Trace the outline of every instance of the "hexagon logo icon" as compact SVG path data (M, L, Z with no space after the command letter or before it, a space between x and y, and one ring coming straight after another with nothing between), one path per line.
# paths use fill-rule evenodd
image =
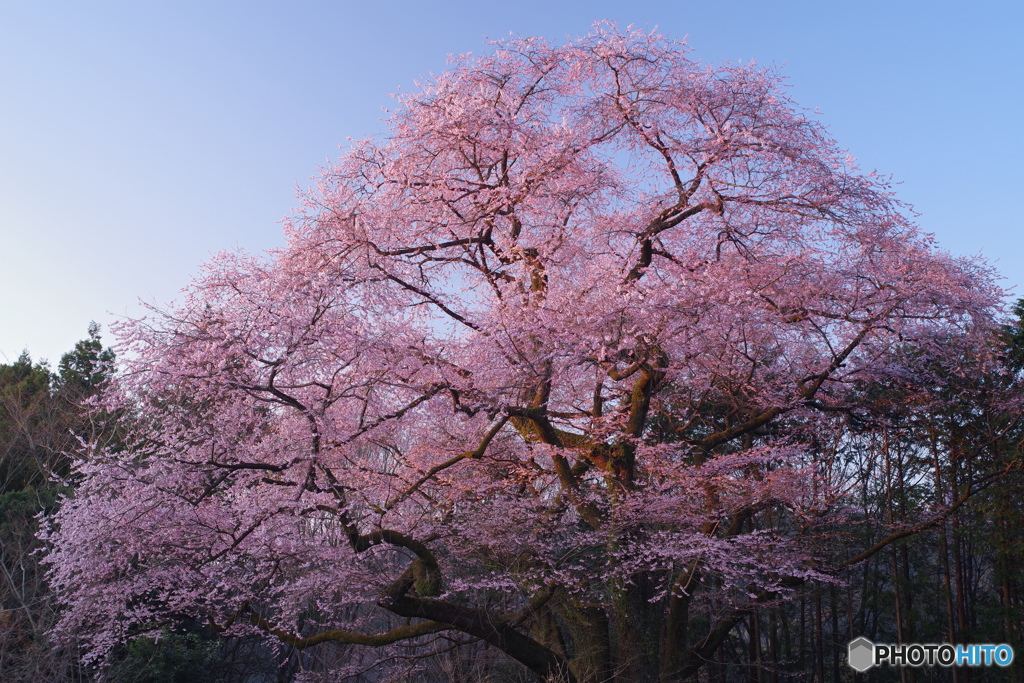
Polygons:
M858 672L863 672L872 667L874 663L874 644L869 640L864 637L859 637L848 644L848 662L851 667Z

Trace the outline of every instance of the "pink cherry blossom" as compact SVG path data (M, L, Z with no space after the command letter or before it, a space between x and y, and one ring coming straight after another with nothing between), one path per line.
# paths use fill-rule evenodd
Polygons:
M862 173L815 119L789 100L781 75L758 66L708 66L663 36L599 24L590 35L561 46L536 38L501 41L487 55L458 57L447 71L400 98L386 138L355 143L322 177L286 226L287 245L262 257L227 252L212 259L175 307L119 326L121 369L99 409L122 416L128 436L115 448L93 445L77 461L78 488L50 522L50 578L66 608L59 630L86 638L86 661L99 664L117 642L184 615L199 617L229 634L254 633L300 648L352 643L384 662L395 644L422 644L439 631L481 639L542 676L605 680L538 632L536 620L553 611L581 651L589 626L564 626L585 607L605 615L606 667L621 666L628 680L649 680L652 654L665 675L691 670L716 642L674 634L682 610L715 604L721 625L752 600L781 595L803 580L831 580L816 547L846 512L846 482L824 474L823 455L843 439L850 418L868 409L864 386L927 387L928 375L908 370L906 348L919 348L935 363L981 371L991 362L988 340L1001 294L984 263L950 257L914 226L884 177Z

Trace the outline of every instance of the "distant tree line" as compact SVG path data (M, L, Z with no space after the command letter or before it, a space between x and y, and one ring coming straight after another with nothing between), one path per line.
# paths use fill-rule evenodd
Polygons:
M52 650L47 633L54 623L55 608L45 582L39 560L40 543L36 536L39 515L53 510L61 494L69 492L71 454L77 450L82 440L97 440L100 428L81 405L98 390L111 368L115 354L102 346L97 325L92 323L88 336L62 357L55 372L44 362L33 362L26 350L13 363L0 365L0 608L0 680L38 681L81 680L87 676L77 665L75 652Z

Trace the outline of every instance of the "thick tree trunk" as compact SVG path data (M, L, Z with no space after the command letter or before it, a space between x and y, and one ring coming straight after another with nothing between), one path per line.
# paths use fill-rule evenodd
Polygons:
M664 639L664 654L662 659L661 676L662 681L673 681L676 673L680 668L685 654L688 634L690 597L686 595L673 593L669 600L669 607ZM675 585L681 590L680 581L684 576L689 576L691 572L682 572Z
M659 671L659 642L660 628L650 601L649 581L646 577L638 576L631 583L617 587L614 598L615 620L617 640L617 674L615 680L624 683L652 683L657 680Z
M750 673L749 680L753 683L763 683L763 670L761 652L761 640L759 612L755 608L749 619L749 654Z
M578 605L568 598L559 602L557 607L569 630L573 645L574 655L571 662L572 671L580 683L610 683L614 678L609 618L604 607L600 605Z

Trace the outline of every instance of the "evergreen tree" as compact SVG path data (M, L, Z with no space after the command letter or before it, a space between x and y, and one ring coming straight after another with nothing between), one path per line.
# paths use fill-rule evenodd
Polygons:
M79 437L93 440L102 437L101 426L79 404L98 390L111 370L114 357L112 350L103 348L97 323L90 323L88 337L63 356L55 374L46 362L33 362L27 350L12 364L0 364L0 681L50 681L75 680L81 676L72 648L52 649L47 633L55 621L56 612L39 563L41 543L37 538L39 512L54 512L70 471L70 455L79 445Z

